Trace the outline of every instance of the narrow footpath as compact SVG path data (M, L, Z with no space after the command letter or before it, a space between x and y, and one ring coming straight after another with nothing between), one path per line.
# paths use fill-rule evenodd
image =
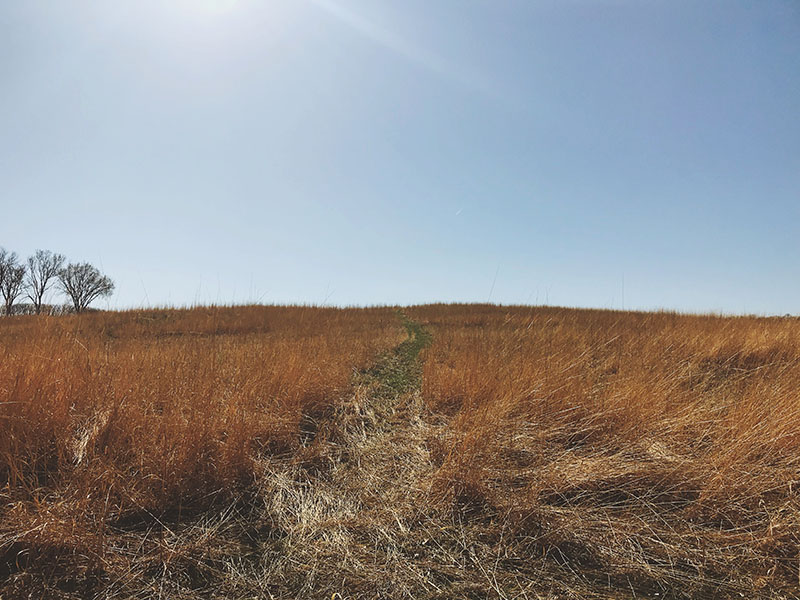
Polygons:
M262 492L270 522L268 529L272 535L260 545L261 555L257 566L263 586L259 592L273 598L363 598L440 597L448 583L452 582L462 565L431 556L430 540L437 535L428 529L442 527L424 516L434 468L430 456L430 442L435 433L420 395L422 368L420 354L432 337L421 325L398 313L409 337L356 376L353 396L325 423L319 423L315 437L288 466L266 459ZM242 573L251 588L253 574Z

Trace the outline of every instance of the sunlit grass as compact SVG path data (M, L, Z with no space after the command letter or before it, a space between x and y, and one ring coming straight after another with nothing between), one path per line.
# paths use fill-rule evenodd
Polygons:
M425 357L422 395L432 410L452 415L451 425L439 441L435 490L457 508L502 518L530 547L586 578L652 593L678 589L693 596L765 593L769 589L798 589L800 521L800 319L735 318L520 307L432 306L415 309L410 313L430 328L434 342Z
M688 598L795 598L800 585L800 326L799 320L471 305L431 305L403 310L290 307L202 308L1 319L0 328L0 592L3 597L231 597L586 598L657 597Z
M72 539L100 554L103 549L94 546L107 523L155 519L171 512L193 513L235 497L252 486L257 475L253 461L257 456L289 454L300 445L301 425L325 414L346 395L355 369L370 363L376 354L403 339L402 329L391 310L348 310L296 307L240 307L101 313L50 318L20 317L0 322L0 498L0 540L22 536L32 548Z

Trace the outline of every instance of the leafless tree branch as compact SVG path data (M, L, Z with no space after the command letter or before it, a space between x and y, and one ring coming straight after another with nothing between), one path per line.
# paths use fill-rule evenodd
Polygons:
M4 314L8 316L13 315L13 307L14 303L21 293L23 288L24 277L26 272L26 266L18 264L17 254L13 252L8 252L4 249L0 248L0 295L2 295L4 303Z
M112 280L104 275L95 267L88 263L72 263L59 270L58 275L59 284L64 293L69 296L76 312L83 312L89 305L93 301L99 297L110 296L114 289L114 284Z
M29 257L27 261L28 265L26 281L27 295L33 304L36 314L40 314L44 296L52 284L62 268L65 258L63 255L44 250L36 250L33 256Z

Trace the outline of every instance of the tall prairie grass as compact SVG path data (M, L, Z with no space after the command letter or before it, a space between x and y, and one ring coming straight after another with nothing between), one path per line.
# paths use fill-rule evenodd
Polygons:
M143 598L307 597L506 598L798 598L800 588L800 320L479 305L431 305L405 308L407 334L395 310L294 307L201 308L0 319L0 596Z
M199 512L212 504L237 498L251 488L257 475L253 457L291 453L315 425L348 391L354 370L368 365L378 353L403 340L402 330L392 310L295 307L210 308L160 310L45 317L18 317L0 320L0 542L4 550L24 542L26 555L59 545L96 552L107 525L145 523Z
M452 415L448 430L435 441L435 488L440 498L462 511L506 520L518 542L560 564L563 572L648 594L680 589L695 597L763 594L800 589L800 320L514 307L436 305L416 308L409 313L429 327L435 341L425 355L422 395L432 411Z

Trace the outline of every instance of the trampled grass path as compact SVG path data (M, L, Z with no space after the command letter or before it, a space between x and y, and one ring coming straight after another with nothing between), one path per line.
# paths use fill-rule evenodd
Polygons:
M316 433L289 463L265 458L261 493L269 516L269 537L259 541L261 559L232 583L239 593L244 589L276 598L349 598L372 597L400 598L439 597L465 566L453 557L458 554L441 547L441 556L434 558L426 545L435 537L441 538L441 525L426 512L434 468L430 455L430 443L435 434L420 395L422 368L420 352L432 342L429 331L399 311L398 316L407 332L407 339L355 375L353 396L327 418L316 424Z
M373 396L383 399L394 399L418 391L421 383L421 366L419 358L420 352L431 343L431 334L417 322L411 320L403 312L397 312L407 332L408 338L391 351L381 356L373 366L361 372L362 383L368 384L374 384Z

